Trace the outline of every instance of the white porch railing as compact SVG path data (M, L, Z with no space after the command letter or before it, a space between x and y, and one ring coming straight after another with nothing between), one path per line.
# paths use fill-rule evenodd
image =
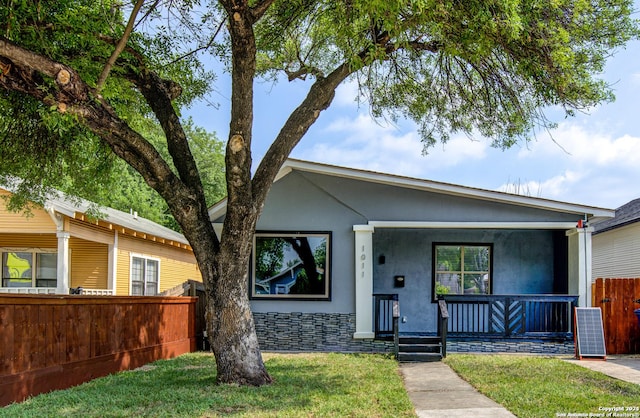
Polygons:
M14 288L0 287L0 293L23 294L56 294L56 288L42 287L16 287ZM110 296L114 295L114 291L109 289L93 289L83 288L82 293L83 295L100 296Z
M55 294L57 289L55 287L51 288L47 287L14 287L10 288L6 287L0 287L0 293L24 294Z
M114 291L109 289L93 289L83 288L82 293L80 293L84 295L101 296L112 296L114 295Z

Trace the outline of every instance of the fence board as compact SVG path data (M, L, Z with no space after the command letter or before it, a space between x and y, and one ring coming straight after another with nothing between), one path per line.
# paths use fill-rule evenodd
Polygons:
M635 354L640 353L640 327L633 311L640 307L635 301L640 299L640 278L597 278L592 287L592 306L601 307L603 314L603 322L607 354Z
M0 296L0 363L0 406L21 401L29 396L56 389L64 388L110 373L139 366L158 359L171 357L195 350L195 318L191 318L195 313L196 298L176 297L115 297L20 295Z
M2 330L4 347L0 352L0 376L13 373L14 343L14 306L0 306L0 330Z

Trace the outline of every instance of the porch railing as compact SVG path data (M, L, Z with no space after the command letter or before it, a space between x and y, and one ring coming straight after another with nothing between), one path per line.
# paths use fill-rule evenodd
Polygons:
M447 333L450 338L469 337L498 338L535 338L555 340L568 340L573 338L573 309L577 304L578 296L572 295L442 295L441 298L447 303L449 318L447 328Z
M52 287L16 287L12 288L8 287L0 287L0 293L21 294L56 294L58 288ZM114 296L114 290L110 289L98 289L82 288L82 295L101 296Z
M375 326L374 324L375 339L382 340L390 340L394 339L394 318L393 311L394 301L398 301L398 294L373 294L374 302L374 309L375 311L374 316Z

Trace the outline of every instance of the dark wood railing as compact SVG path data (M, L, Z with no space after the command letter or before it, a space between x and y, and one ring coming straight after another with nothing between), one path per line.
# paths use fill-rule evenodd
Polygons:
M570 295L442 295L441 299L447 303L449 318L446 332L451 338L468 337L501 338L536 338L554 340L569 340L573 338L573 309L577 304L578 296Z
M375 314L374 319L375 323L374 327L375 339L382 340L390 340L394 339L394 318L393 314L394 300L397 305L398 298L398 294L373 294L374 302L374 306Z
M444 300L438 300L438 334L441 340L441 353L443 358L445 358L447 353L447 342L448 324L449 316L447 304Z

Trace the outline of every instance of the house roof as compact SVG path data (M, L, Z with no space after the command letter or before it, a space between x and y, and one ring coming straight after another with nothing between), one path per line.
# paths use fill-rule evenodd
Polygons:
M574 213L581 217L585 215L592 220L614 217L615 212L611 209L601 208L546 199L488 190L434 181L390 174L325 164L294 159L288 159L283 165L276 177L275 183L293 171L316 173L394 186L457 196L536 208L554 211ZM226 206L226 198L209 208L210 219L216 219L225 214Z
M139 216L135 213L127 213L112 208L104 207L82 199L75 199L71 200L65 197L59 192L48 196L44 204L44 209L49 212L53 211L71 218L91 222L95 224L101 224L115 230L114 226L119 226L121 230L132 231L162 240L170 244L177 244L183 248L189 246L189 242L182 234ZM88 214L97 210L98 214L97 218ZM11 187L5 186L0 186L11 193Z
M629 202L615 210L615 217L599 222L594 225L594 233L598 233L628 225L636 222L640 222L640 198L638 198Z

